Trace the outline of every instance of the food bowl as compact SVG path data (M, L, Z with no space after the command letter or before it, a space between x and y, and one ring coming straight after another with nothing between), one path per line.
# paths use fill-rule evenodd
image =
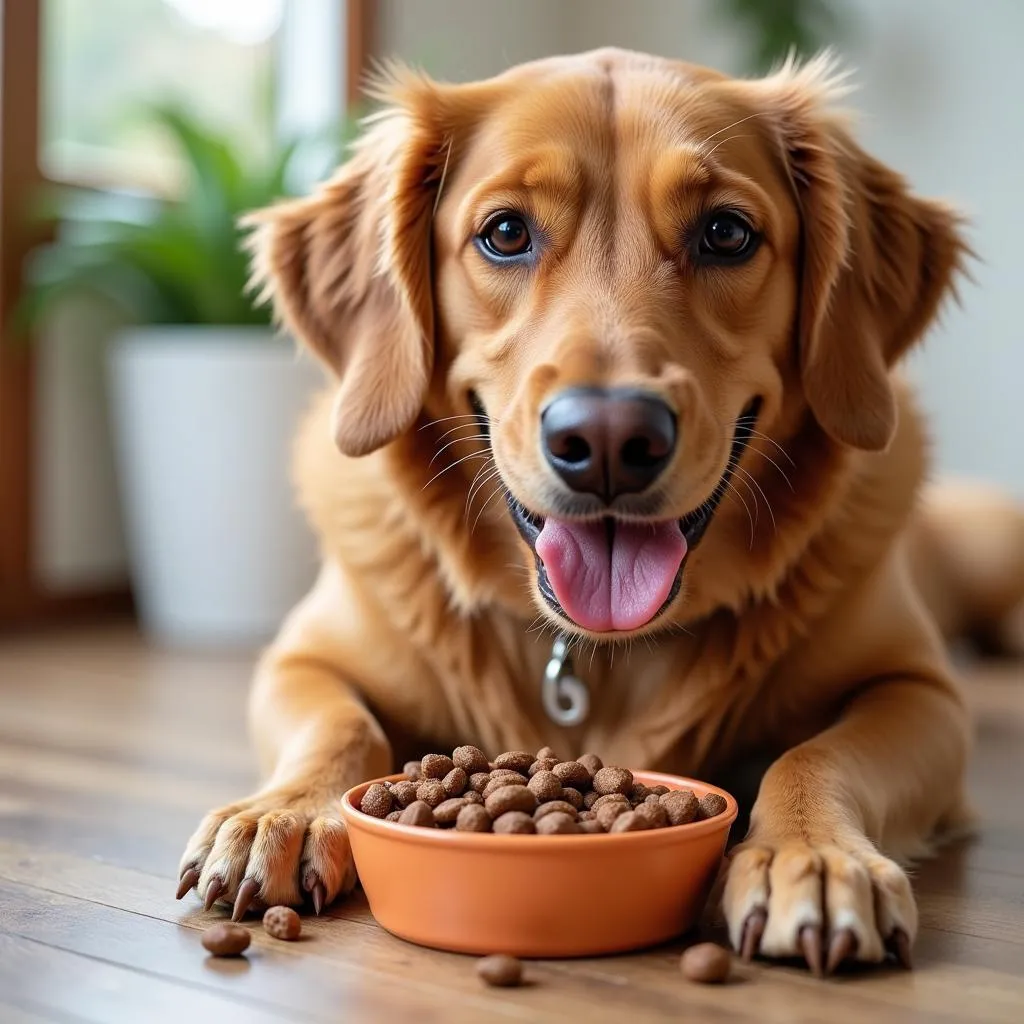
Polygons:
M736 800L723 790L695 780L652 772L633 772L636 780L650 786L692 789L698 797L715 792L726 799L727 809L715 818L655 830L595 835L544 835L484 834L404 825L372 817L357 808L371 781L350 789L342 798L342 814L347 824L355 863L371 910L379 925L403 939L432 948L479 955L501 953L522 957L577 957L621 952L665 942L691 928L701 914L720 863L737 809Z

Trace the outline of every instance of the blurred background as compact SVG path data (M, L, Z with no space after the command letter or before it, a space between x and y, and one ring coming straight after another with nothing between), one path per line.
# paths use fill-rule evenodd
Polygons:
M855 70L862 142L928 194L951 198L970 214L972 242L981 259L911 367L933 422L938 471L990 480L1024 498L1024 459L1016 411L1024 360L1018 302L1024 275L1024 207L1017 200L1024 154L1024 67L1017 52L1024 35L1024 2L1006 0L365 0L0 0L0 630L135 611L154 640L187 646L241 646L265 639L314 576L316 552L287 487L289 435L319 375L242 295L245 267L233 221L243 211L307 189L338 161L359 109L359 79L374 57L400 56L449 81L478 78L541 55L615 45L691 60L742 75L758 74L794 47L806 54L831 44Z

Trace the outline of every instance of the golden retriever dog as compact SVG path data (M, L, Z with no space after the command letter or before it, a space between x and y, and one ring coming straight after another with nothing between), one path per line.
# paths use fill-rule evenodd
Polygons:
M1019 509L976 489L925 493L927 442L920 414L893 368L930 325L968 257L959 217L949 206L913 195L902 177L862 151L835 105L843 83L824 58L750 82L657 57L609 49L528 63L488 81L449 86L400 69L378 91L385 102L350 159L313 197L276 206L252 218L256 276L286 327L329 367L333 388L312 410L296 444L297 490L323 545L321 575L260 662L251 696L251 725L267 779L254 795L206 815L181 862L181 895L195 887L207 905L328 904L357 881L337 801L344 790L424 752L472 742L492 753L550 745L566 756L592 750L608 762L726 781L764 765L746 834L726 864L721 903L732 944L746 956L803 956L816 972L846 961L909 960L918 917L904 864L968 822L963 777L972 728L945 652L943 633L998 629L1024 599L1024 525ZM556 637L566 641L589 704L544 700L542 684Z

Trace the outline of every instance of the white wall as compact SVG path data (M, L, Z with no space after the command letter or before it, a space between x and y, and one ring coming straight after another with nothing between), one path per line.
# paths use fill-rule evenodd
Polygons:
M972 268L977 284L963 283L961 308L951 306L911 365L933 423L939 471L991 478L1024 497L1024 436L1015 412L1024 371L1024 341L1020 308L1024 279L1024 69L1019 50L1024 38L1023 0L845 0L853 30L839 48L857 70L860 89L853 102L863 113L860 136L870 149L905 173L920 191L953 199L971 215L971 242L983 260ZM744 41L712 15L713 0L522 0L516 3L492 0L381 0L382 51L416 61L438 76L459 80L495 73L514 61L612 44L705 63L741 74Z

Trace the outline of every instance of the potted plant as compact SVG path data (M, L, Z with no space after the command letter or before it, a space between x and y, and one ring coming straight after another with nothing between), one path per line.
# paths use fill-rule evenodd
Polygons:
M299 357L291 340L275 335L267 308L255 308L246 292L248 269L237 221L241 214L308 187L294 172L318 145L326 167L340 156L340 145L325 155L322 139L281 145L258 167L225 140L176 109L160 109L151 113L173 142L184 171L183 191L172 200L68 190L54 194L49 204L58 226L55 242L36 251L27 268L28 285L22 312L28 324L39 323L66 295L87 293L114 304L130 324L111 343L109 385L116 460L127 529L133 587L143 626L161 641L192 644L249 643L266 639L313 580L316 562L313 540L295 506L287 472L291 436L320 374L311 361Z

